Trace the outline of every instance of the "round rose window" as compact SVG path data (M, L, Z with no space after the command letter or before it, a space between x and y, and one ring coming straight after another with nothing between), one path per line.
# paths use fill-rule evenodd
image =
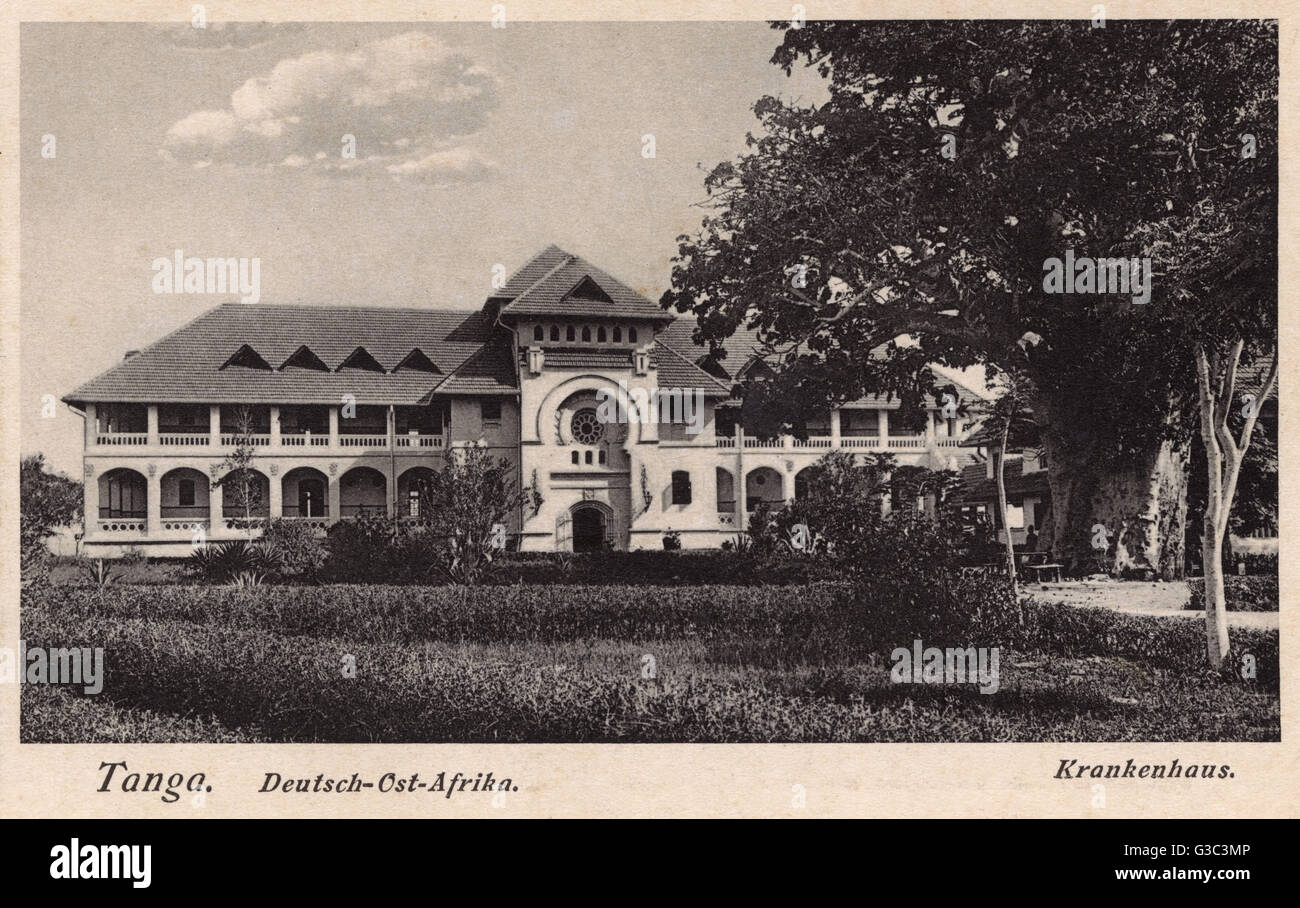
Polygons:
M586 445L594 445L602 440L604 433L604 426L599 422L595 409L588 408L577 411L574 415L571 422L571 434L576 443Z

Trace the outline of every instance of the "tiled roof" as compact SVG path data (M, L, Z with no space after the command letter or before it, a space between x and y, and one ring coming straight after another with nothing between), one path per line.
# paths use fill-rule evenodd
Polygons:
M416 404L440 393L489 393L515 390L515 373L504 333L495 331L481 312L228 303L211 310L68 394L64 400L75 403L103 401L137 402L338 403L344 393L355 395L358 403ZM279 365L304 346L332 371L292 368L267 370L225 363L245 344L274 367ZM384 373L355 368L334 371L360 346L386 370L392 370L417 347L441 370L442 375L408 367Z
M953 496L954 503L981 503L996 499L997 491L996 480L987 477L987 463L982 461L963 468L960 473L958 487ZM1005 461L1004 483L1008 499L1016 499L1024 495L1050 495L1047 470L1041 469L1026 475L1022 473L1023 462L1021 458L1008 456Z
M571 369L627 369L633 366L632 350L572 349L546 349L544 356L544 366L548 368Z
M702 389L707 396L730 397L731 392L729 385L717 379L702 369L681 353L657 340L655 347L651 351L651 361L657 371L657 385L662 388Z
M503 316L538 315L553 315L604 318L632 318L668 322L673 316L644 296L580 257L551 246L513 275L502 290L495 294L494 299L510 299L501 310ZM532 281L525 284L527 277L533 277Z

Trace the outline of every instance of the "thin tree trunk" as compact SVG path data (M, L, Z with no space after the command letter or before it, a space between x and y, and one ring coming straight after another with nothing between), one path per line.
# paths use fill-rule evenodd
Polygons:
M999 456L996 473L999 512L1001 521L1006 537L1006 546L1007 568L1008 577L1014 590L1017 580L1015 563L1014 546L1010 527L1007 518L1007 505L1004 474L1007 443L1011 420L1008 418L1004 423L1001 435Z

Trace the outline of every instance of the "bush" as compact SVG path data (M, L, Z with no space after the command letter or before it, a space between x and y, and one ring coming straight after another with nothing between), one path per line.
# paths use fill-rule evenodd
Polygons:
M313 580L319 575L326 561L327 549L314 528L303 522L276 518L267 522L260 543L275 561L275 573L279 578L295 580Z
M195 550L186 563L192 573L209 582L246 584L259 582L274 575L278 567L274 554L261 543L249 543L242 539L228 542L204 545Z
M1224 578L1224 587L1227 611L1279 611L1279 585L1278 576L1274 575L1229 575ZM1187 581L1191 593L1185 609L1201 611L1205 609L1205 578L1194 578Z

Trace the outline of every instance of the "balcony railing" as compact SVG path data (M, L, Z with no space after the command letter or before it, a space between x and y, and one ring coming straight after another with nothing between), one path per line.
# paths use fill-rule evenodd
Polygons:
M442 435L407 435L395 435L395 447L400 448L442 448L444 444Z
M146 445L148 440L148 434L144 432L133 433L98 432L95 437L98 445L123 446Z
M216 436L220 448L234 448L245 441L255 448L277 449L326 448L385 450L390 446L388 436L384 434L338 434L332 442L329 433L280 434L277 447L270 434L262 433L245 436L229 432L223 432ZM143 432L96 432L93 436L95 447L146 447L150 445L150 435ZM211 448L213 435L204 433L167 432L156 435L158 446L189 448ZM447 446L444 435L423 435L403 434L394 437L394 447L404 451L439 450Z
M386 449L388 445L388 437L384 435L338 435L339 447L350 448L379 448Z
M924 450L930 447L960 447L965 443L963 439L946 437L930 439L923 435L911 436L888 436L882 439L879 435L863 436L841 435L837 441L829 436L811 436L805 440L790 436L770 438L745 437L743 447L747 450L777 450L824 451L836 448L861 451L909 450ZM734 450L737 446L737 437L718 436L715 440L715 448Z

